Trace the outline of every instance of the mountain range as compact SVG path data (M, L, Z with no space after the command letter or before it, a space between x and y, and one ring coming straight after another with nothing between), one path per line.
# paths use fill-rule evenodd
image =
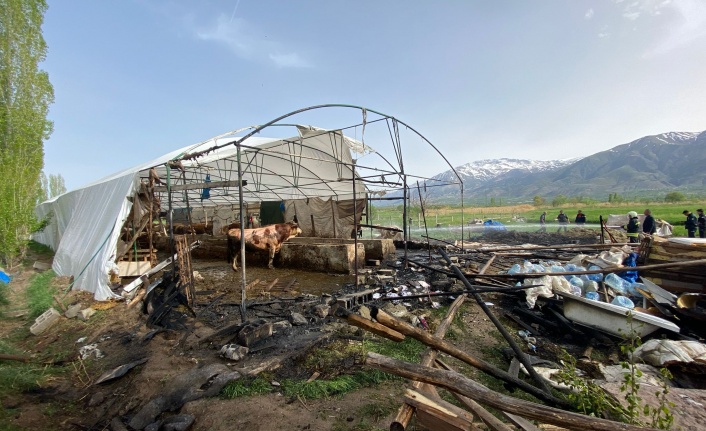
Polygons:
M649 136L579 159L542 161L532 160L504 159L481 160L465 164L454 168L464 182L464 199L469 202L481 202L495 196L505 201L531 201L537 195L547 198L561 194L569 197L581 196L606 200L610 192L630 197L650 196L657 197L671 191L697 192L702 193L706 180L706 131L700 133L672 132ZM460 201L460 188L454 184L427 188L428 201L435 203L450 203ZM441 181L452 181L456 179L452 169L437 175L426 181L428 186Z

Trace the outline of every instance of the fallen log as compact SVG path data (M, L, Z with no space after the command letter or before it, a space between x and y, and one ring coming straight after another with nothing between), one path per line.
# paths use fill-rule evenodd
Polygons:
M405 339L405 335L402 334L376 322L371 321L349 311L342 307L337 307L334 312L334 316L344 320L351 325L364 329L375 334L399 343Z
M534 386L520 379L513 377L507 372L471 355L455 346L428 333L412 326L393 317L376 307L371 307L371 316L381 324L402 334L414 338L428 346L453 356L478 369L492 376L502 380L552 405L566 407L571 406L567 401L559 399Z
M377 369L409 379L436 385L460 394L491 407L527 418L572 429L603 431L657 431L652 428L642 427L579 414L518 399L498 393L456 372L436 369L391 358L372 352L368 352L365 364Z
M25 356L14 355L8 354L0 354L0 360L4 360L17 361L25 363L28 363L30 360L30 358Z

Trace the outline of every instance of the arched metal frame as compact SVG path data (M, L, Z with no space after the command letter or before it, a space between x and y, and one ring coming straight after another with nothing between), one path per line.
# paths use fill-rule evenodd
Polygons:
M211 153L229 146L235 146L237 150L235 160L226 158L217 161L217 174L211 177L211 181L230 181L236 173L237 182L237 201L240 209L239 214L242 238L245 222L243 204L246 193L253 198L264 191L279 197L278 189L265 180L271 176L283 179L304 197L326 195L339 197L331 183L345 181L351 183L353 200L357 200L356 183L365 187L365 184L400 185L400 181L391 182L385 177L394 175L401 181L403 197L403 228L406 259L408 238L407 219L409 192L407 181L409 177L431 182L437 182L441 185L458 184L461 190L461 238L464 239L463 192L463 181L446 157L424 136L406 123L394 117L362 106L343 104L323 104L300 109L278 117L262 125L244 128L212 138L214 145L197 152L185 152L172 159L170 164L180 166L185 162L190 166L184 169L182 177L185 184L199 182L203 176L203 168L198 161ZM340 168L338 178L323 178L315 171L301 165L304 150L308 148L304 138L292 139L283 138L280 147L287 145L289 150L283 153L244 144L247 140L269 127L282 126L296 126L292 124L279 124L280 121L302 113L327 108L348 108L361 111L362 121L356 124L323 130L333 140L333 133L341 132L340 151L349 151L343 131L362 126L363 139L366 126L382 121L386 123L397 164L397 168L380 153L375 153L389 169L362 165L354 157L350 163L341 160L342 153L337 155L335 142L330 143L334 160L320 160L326 163L333 163L352 172L352 178L344 178ZM405 173L400 130L400 125L418 137L441 157L457 178L455 182L437 180ZM265 155L291 161L293 173L286 175L274 171L258 163L258 156L262 162ZM245 297L246 273L244 244L241 240L241 318L246 319ZM169 167L165 165L168 180L167 189L169 217L171 221L173 208L173 176ZM257 178L255 190L244 190L242 181L245 170ZM217 144L218 140L250 129L243 137L236 137L222 144ZM190 190L183 190L184 199L188 207L189 193L199 193L198 189ZM362 176L356 172L368 169L376 175ZM367 122L367 113L373 113L381 117ZM225 187L218 197L230 196L229 188ZM189 148L198 149L209 140ZM357 284L358 270L356 261L355 276ZM380 182L370 179L380 175ZM357 250L358 241L356 234L354 244ZM354 204L354 220L357 220L356 209ZM300 184L301 180L307 180L307 185ZM366 147L363 140L363 155Z

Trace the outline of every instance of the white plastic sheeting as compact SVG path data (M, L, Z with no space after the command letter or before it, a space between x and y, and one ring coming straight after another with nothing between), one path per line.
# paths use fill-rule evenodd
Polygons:
M105 300L116 296L109 287L108 272L113 266L121 229L130 214L134 194L150 168L155 167L163 180L167 178L166 163L188 153L196 153L236 140L236 136L225 134L202 143L177 150L151 161L117 173L42 203L35 210L39 218L50 217L50 222L44 231L33 235L34 240L49 246L55 251L53 269L59 276L74 276L73 288L92 292L96 300ZM299 127L300 136L284 139L251 137L245 141L240 154L243 179L248 180L243 201L248 202L334 196L336 200L353 199L351 160L351 151L368 152L372 150L336 131L329 132L310 127ZM237 181L237 146L229 145L211 151L202 157L182 161L183 171L172 169L169 174L172 184L203 182L208 174L211 181ZM199 190L188 191L193 204L201 206L231 204L237 201L237 187L212 190L211 198L198 202ZM186 192L172 194L175 207L185 206L187 202ZM366 192L364 184L356 180L357 199L363 199ZM165 211L167 199L163 197L162 202Z

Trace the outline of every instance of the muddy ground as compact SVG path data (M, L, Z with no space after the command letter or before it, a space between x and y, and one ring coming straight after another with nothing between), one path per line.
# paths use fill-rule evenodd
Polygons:
M116 418L124 424L145 425L180 413L194 416L193 430L298 430L365 430L388 429L407 383L395 379L338 396L316 399L286 397L278 384L284 379L306 380L315 376L317 367L307 365L306 356L316 349L338 348L342 342L357 345L366 334L331 317L314 314L313 307L332 296L354 292L353 277L286 269L269 270L261 266L248 267L247 282L254 284L247 299L263 305L249 306L247 320L264 319L271 322L292 321L292 311L304 315L306 324L276 329L274 335L254 344L243 361L228 360L219 355L224 337L207 338L215 332L240 321L240 274L234 274L222 260L194 260L196 297L192 308L176 305L162 323L166 330L148 326L148 309L115 302L95 303L86 293L70 292L60 298L65 307L76 303L99 310L86 321L64 318L40 336L29 334L30 320L20 315L26 301L23 290L34 271L29 266L16 270L10 288L10 303L0 324L0 336L13 341L30 360L30 367L45 369L48 377L30 390L2 399L2 429L80 429L84 430L117 429ZM448 336L457 346L505 369L509 363L500 350L507 345L477 304L466 301ZM494 232L476 240L491 244L537 244L596 243L595 231L566 233L531 234L514 232ZM219 383L224 379L239 378L259 374L272 384L270 391L262 395L231 399L220 397ZM574 355L581 355L588 343L569 334L545 334L537 341L535 354L556 361L559 345ZM524 301L521 296L484 294L484 298L514 335L518 326L501 315ZM497 390L505 390L500 382L448 357L444 358L458 369ZM409 308L417 315L424 315L432 329L443 316L443 310L433 311L427 303L415 302ZM352 357L318 378L323 379L363 369L360 358ZM595 343L595 355L602 359L617 357L618 345L606 340ZM127 363L135 366L123 376L101 384L95 384L101 375ZM418 277L420 273L400 268L398 261L383 262L383 268L396 270L400 284L408 276ZM79 347L94 345L100 353L81 358ZM424 260L429 253L409 247L412 258ZM56 287L63 292L69 282L64 277L55 279ZM414 422L409 429L425 430Z

